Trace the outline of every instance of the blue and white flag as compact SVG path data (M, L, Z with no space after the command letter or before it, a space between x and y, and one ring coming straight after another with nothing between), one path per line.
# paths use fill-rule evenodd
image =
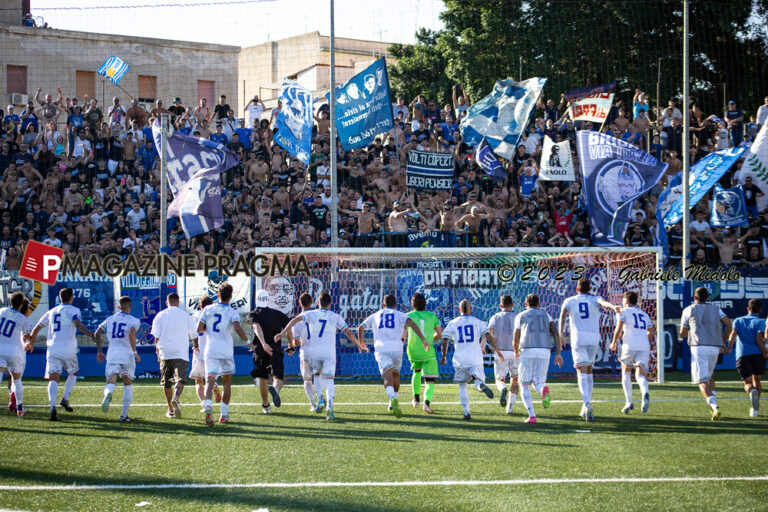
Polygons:
M745 147L739 147L720 150L709 154L694 164L690 169L690 178L689 201L690 209L694 207L720 179L731 166L739 159L746 149ZM682 187L665 215L663 224L665 228L673 226L682 219L683 213Z
M336 100L336 125L342 146L345 150L349 150L370 145L376 135L389 131L394 127L390 97L390 90L385 58L381 57L361 72L354 76L344 84L335 88ZM330 99L330 93L325 96Z
M294 81L283 79L280 97L282 107L276 118L277 132L274 137L274 141L284 148L303 163L308 166L311 149L313 121L312 117L314 100L311 92Z
M743 188L739 186L729 189L724 189L718 184L716 184L713 196L713 206L710 221L710 226L720 227L749 226L749 220L746 208Z
M408 154L407 173L407 179L406 186L410 188L414 188L418 190L450 190L453 184L454 170L454 161L452 153L439 153L414 150L410 150Z
M494 183L502 181L506 178L506 174L501 164L485 138L483 138L480 144L477 145L475 153L475 158L478 166L490 176L493 178Z
M484 136L495 153L507 159L512 159L521 135L525 129L547 79L534 77L521 82L510 80L497 81L492 92L481 100L469 107L467 114L461 122L461 131L464 142L472 146L479 145Z
M678 172L672 179L658 197L656 212L657 224L654 234L654 245L659 246L663 249L663 264L665 264L669 256L669 246L667 234L663 220L670 210L675 201L682 193L682 172Z
M188 238L222 227L224 223L221 195L220 174L237 165L238 159L236 155L222 144L206 139L185 135L176 130L168 139L167 168L168 183L174 196L173 201L168 205L167 218L179 216L185 233ZM161 148L161 132L158 120L151 126L156 147Z
M668 165L660 162L651 155L626 142L608 135L593 132L579 131L577 135L578 152L583 179L583 190L587 197L587 206L594 244L599 246L616 245L624 245L624 237L636 200L653 188L666 171Z
M129 66L119 58L115 56L110 56L98 70L97 73L101 76L110 80L113 84L117 86L119 82L128 70Z

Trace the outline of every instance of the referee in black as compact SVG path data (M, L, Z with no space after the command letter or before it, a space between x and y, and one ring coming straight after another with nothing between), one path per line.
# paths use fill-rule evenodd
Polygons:
M284 373L283 353L281 343L274 341L275 336L281 332L289 322L288 316L278 310L268 307L269 297L267 290L260 290L256 296L256 307L249 315L255 336L250 347L253 353L254 368L251 372L255 385L257 378L262 400L263 413L267 414L271 413L269 395L271 395L276 407L280 407L281 401L279 393L283 385ZM273 384L269 385L270 374L273 378Z

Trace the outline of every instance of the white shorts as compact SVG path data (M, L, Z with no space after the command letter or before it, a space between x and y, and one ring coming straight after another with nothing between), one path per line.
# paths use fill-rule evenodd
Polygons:
M383 376L385 372L391 369L395 372L399 373L402 367L403 355L403 351L383 351L385 352L375 351L374 356L376 361L377 361L380 373Z
M0 356L0 368L6 368L9 373L14 373L23 374L26 364L26 354L22 353L21 355L11 356Z
M79 367L77 357L76 355L68 358L61 358L47 354L45 373L47 379L53 373L61 374L63 370L66 370L68 374L76 373Z
M497 356L494 355L494 372L496 380L505 380L507 375L513 378L518 377L518 360L515 355L514 351L500 351L504 357L504 361L500 362Z
M648 372L650 357L650 350L637 350L629 349L627 345L623 345L622 348L620 358L621 363L629 367L640 367L644 372Z
M203 358L193 358L192 360L189 378L194 379L205 379L206 375L206 371L205 363Z
M105 370L105 377L109 379L112 375L116 374L120 377L126 377L131 380L134 380L135 376L135 369L136 365L135 362L128 364L117 364L107 362Z
M300 361L300 369L301 375L303 380L308 381L312 380L314 375L312 369L311 364L309 359L301 358Z
M692 383L697 384L703 383L709 381L713 374L720 352L720 348L712 346L693 346L691 349L691 369Z
M546 356L537 354L530 354L526 355L526 351L522 351L519 361L519 381L524 385L535 383L538 384L544 384L546 381L550 359L550 355L548 350Z
M598 345L588 345L572 344L572 354L574 365L575 367L588 366L593 366L597 356L598 349Z
M472 367L461 367L455 369L454 379L453 379L455 383L466 383L474 378L482 382L485 382L485 375L483 366L476 366Z
M320 374L326 377L335 377L336 369L336 358L334 357L321 358L323 359L318 358L316 359L314 358L310 360L310 365L312 373L316 374Z
M205 360L206 378L210 376L218 377L224 375L231 375L235 373L235 365L234 358L209 358Z

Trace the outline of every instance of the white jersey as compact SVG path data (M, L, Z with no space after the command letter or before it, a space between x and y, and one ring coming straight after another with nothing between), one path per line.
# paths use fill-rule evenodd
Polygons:
M443 337L451 340L454 344L453 364L455 368L469 368L479 366L483 366L483 358L482 349L480 343L484 335L487 331L487 323L471 315L462 315L450 321L443 332Z
M23 334L31 332L31 324L27 317L18 311L10 307L0 308L0 356L10 358L17 357L23 354Z
M203 310L200 321L206 324L207 341L204 355L205 359L230 359L234 357L233 323L240 321L240 317L238 312L228 304L217 303L208 306Z
M601 297L587 294L578 294L568 298L563 302L562 309L569 311L569 320L571 343L581 345L598 345L600 341L600 306L598 301L603 299Z
M631 350L641 350L646 351L650 350L650 344L647 331L654 325L648 314L636 306L632 306L622 310L619 316L620 321L624 322L622 339L624 346Z
M77 353L77 345L75 321L80 319L81 313L79 309L70 305L59 305L45 313L38 323L42 327L48 327L47 332L47 343L49 355L64 359L75 357Z
M204 360L205 348L207 344L207 335L204 331L203 333L197 332L198 342L198 354L193 354L193 360ZM196 327L203 315L202 310L192 315L195 325Z
M294 341L299 340L300 344L300 359L309 359L310 353L311 341L308 336L309 330L308 325L302 320L293 325L291 330ZM303 312L311 311L309 309Z
M316 309L303 312L300 315L303 319L305 334L310 341L309 358L314 359L335 358L336 354L336 346L337 332L347 327L345 320L338 314L332 311L325 309Z
M133 348L130 343L129 332L132 327L138 331L141 324L140 320L130 315L123 312L119 312L107 318L98 328L106 333L109 346L107 353L107 364L131 364L134 360Z
M406 313L390 308L385 308L366 318L361 324L373 330L374 342L374 350L379 351L402 351L402 341L404 328L409 318Z

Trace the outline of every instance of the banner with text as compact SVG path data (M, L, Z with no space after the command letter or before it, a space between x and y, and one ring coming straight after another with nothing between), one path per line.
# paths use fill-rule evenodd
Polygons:
M407 175L407 187L411 187L420 190L450 190L452 186L454 174L454 168L453 155L450 153L438 153L413 150L408 152Z
M566 140L555 144L550 137L546 135L543 138L543 145L540 169L539 175L539 179L546 181L575 181L575 174L570 146L570 142Z
M604 122L611 108L616 89L617 82L616 81L605 84L566 91L564 95L566 101L571 102L570 107L571 116L574 121L582 121Z

